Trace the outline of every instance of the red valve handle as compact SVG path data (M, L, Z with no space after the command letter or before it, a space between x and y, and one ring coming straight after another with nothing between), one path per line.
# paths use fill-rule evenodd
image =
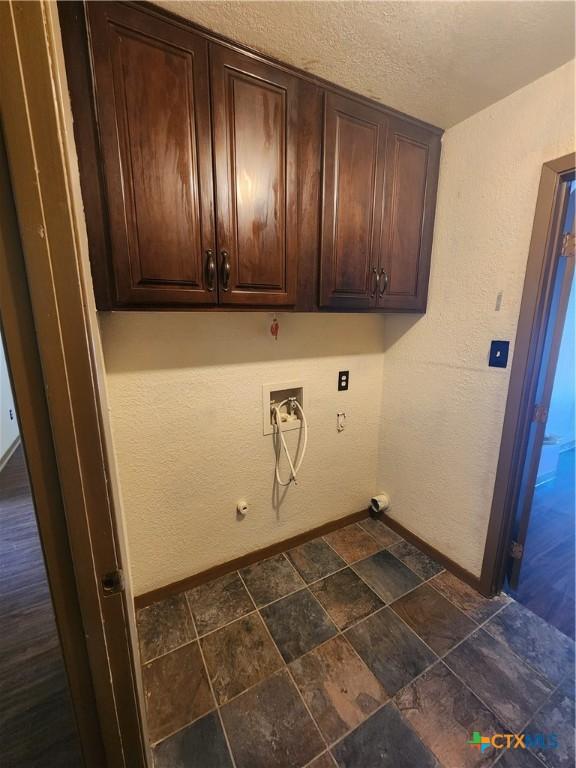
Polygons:
M275 338L276 342L278 340L279 326L279 324L276 318L274 318L270 327L270 331L271 335Z

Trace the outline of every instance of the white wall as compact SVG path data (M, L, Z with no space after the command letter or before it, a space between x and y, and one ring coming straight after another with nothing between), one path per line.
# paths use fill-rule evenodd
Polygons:
M271 315L264 313L122 313L100 314L114 442L125 513L135 594L142 593L367 507L375 488L381 400L384 318L378 316L279 314L280 336L276 343L269 334ZM306 411L310 426L308 452L296 487L290 487L280 505L273 497L274 454L272 437L262 435L262 384L295 380L304 381ZM350 370L350 391L337 392L337 371ZM234 509L239 498L247 499L251 507L246 519L238 520ZM340 435L336 430L336 412L341 409L347 413L347 427ZM293 447L296 432L287 433L289 445Z
M444 135L428 309L423 318L399 316L386 318L379 462L381 484L393 497L392 516L417 535L476 575L480 573L492 497L510 371L486 367L490 339L514 339L542 163L574 150L574 62L570 62L447 131ZM502 310L495 311L498 291L503 291Z
M11 451L17 438L19 433L10 381L2 341L0 338L0 468L3 466Z

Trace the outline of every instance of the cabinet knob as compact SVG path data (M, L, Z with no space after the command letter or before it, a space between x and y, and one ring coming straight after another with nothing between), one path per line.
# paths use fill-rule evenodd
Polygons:
M389 285L389 277L387 272L382 268L379 276L382 280L379 295L382 298Z
M206 273L207 291L213 292L215 288L216 270L216 264L213 251L209 248L206 252Z
M373 267L372 270L374 277L373 287L370 293L370 296L373 297L375 296L378 288L380 277L377 267Z
M221 253L222 262L221 263L221 283L223 291L229 291L230 274L231 270L229 253L225 250L222 250Z

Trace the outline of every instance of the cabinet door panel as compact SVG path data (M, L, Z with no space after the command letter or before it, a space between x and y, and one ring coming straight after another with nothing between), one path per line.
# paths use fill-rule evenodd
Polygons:
M297 144L296 125L298 96L296 79L280 70L215 44L210 49L212 82L217 203L217 231L220 277L220 299L221 303L265 305L290 305L295 303L297 268L297 189L296 166ZM229 278L224 274L229 267Z
M431 224L434 214L439 144L438 138L409 123L398 120L392 120L387 151L387 164L388 174L385 197L385 223L382 247L381 264L387 278L382 280L378 306L383 308L416 310L425 308L428 279L432 229Z
M214 250L213 199L207 43L202 38L136 9L111 3L97 3L88 5L94 54L96 89L111 232L111 242L117 298L121 304L216 303L218 290L208 290L207 250Z
M366 308L376 302L376 273L381 224L384 166L387 119L381 112L349 99L328 92L326 96L324 140L324 189L321 256L321 305Z

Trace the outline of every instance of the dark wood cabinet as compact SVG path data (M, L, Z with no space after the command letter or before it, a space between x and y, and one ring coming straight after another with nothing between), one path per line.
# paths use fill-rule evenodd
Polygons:
M346 309L389 309L421 311L425 308L438 163L439 142L433 133L351 98L328 92L325 101L323 170L324 182L322 205L322 237L320 253L320 306Z
M204 38L120 3L89 4L88 11L93 43L94 79L109 222L112 273L116 303L122 305L217 303L215 249L211 136L208 82L208 44Z
M404 120L391 118L389 127L386 158L386 179L384 197L384 221L380 260L380 274L377 306L382 309L413 311L424 311L426 307L440 149L440 137Z
M297 148L298 82L296 78L279 69L214 43L210 48L216 182L217 236L220 279L220 300L222 304L290 305L295 304L298 250L297 189Z
M334 93L327 93L325 101L323 172L324 178L322 232L320 256L320 306L350 308L367 308L376 306L383 204L385 159L388 117L380 111Z
M101 309L225 308L366 311L425 311L441 137L440 130L248 50L148 4L111 2L60 2L59 8L97 307Z

